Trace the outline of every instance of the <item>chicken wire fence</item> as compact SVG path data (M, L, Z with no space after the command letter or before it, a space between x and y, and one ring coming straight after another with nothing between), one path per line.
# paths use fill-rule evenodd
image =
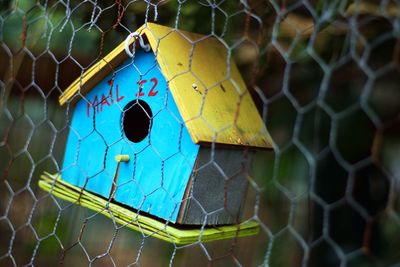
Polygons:
M387 0L378 1L276 0L232 1L217 0L187 1L133 1L117 0L113 2L60 0L34 1L0 1L0 126L0 266L52 266L58 264L69 266L97 265L102 266L164 266L204 266L400 266L400 202L399 198L400 96L400 2ZM74 102L59 106L58 98L69 85L146 22L154 22L171 27L178 32L184 30L215 37L222 42L236 63L263 120L273 140L273 150L259 150L251 163L251 168L241 168L249 183L241 221L252 219L259 223L261 229L257 235L203 243L201 236L194 242L186 245L164 242L140 231L134 231L101 214L57 198L37 187L42 172L63 173L62 162L69 132L74 130L71 126ZM211 156L207 166L218 168L218 162ZM81 93L77 98L86 99ZM243 153L243 161L249 161ZM225 173L222 177L231 178Z

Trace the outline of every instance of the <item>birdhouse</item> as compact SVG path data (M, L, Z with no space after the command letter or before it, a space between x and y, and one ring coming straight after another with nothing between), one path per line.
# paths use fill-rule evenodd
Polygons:
M128 48L135 51L133 57L127 56L125 43L122 43L109 54L81 75L61 96L59 100L61 105L69 105L73 113L61 173L61 180L114 202L172 223L194 225L210 224L214 225L238 223L245 198L248 180L245 174L252 156L256 150L272 147L270 137L229 51L221 40L214 37L185 32L151 23L147 23L137 31L138 35L130 39Z

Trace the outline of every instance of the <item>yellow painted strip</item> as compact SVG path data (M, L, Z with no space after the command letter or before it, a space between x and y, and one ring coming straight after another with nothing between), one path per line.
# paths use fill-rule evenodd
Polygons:
M40 177L39 186L41 189L69 202L75 203L101 213L106 216L127 227L140 232L147 236L155 237L165 241L181 245L193 243L200 241L204 242L248 236L256 235L259 231L259 226L257 222L253 221L248 221L244 222L239 225L234 225L201 229L201 227L197 227L181 229L177 226L170 225L137 213L133 211L120 206L72 185L62 180L59 175L52 175L45 173Z

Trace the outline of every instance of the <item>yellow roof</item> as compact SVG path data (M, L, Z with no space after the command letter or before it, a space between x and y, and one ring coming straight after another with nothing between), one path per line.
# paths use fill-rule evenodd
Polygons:
M212 142L235 145L245 145L254 147L271 148L271 139L240 74L232 59L227 57L229 51L223 43L214 37L201 35L178 30L148 22L137 31L147 39L156 57L162 72L168 83L171 92L194 143ZM65 90L59 99L61 105L65 104L77 93L85 94L111 72L116 69L127 58L123 42L105 57L85 72Z

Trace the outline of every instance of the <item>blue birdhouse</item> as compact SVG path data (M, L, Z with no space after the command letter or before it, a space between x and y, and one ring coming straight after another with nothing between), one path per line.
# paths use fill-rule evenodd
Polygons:
M132 38L129 43L135 51L133 58L125 54L125 43L121 44L108 55L81 75L60 97L60 104L74 108L61 173L62 180L114 202L170 222L182 224L228 224L238 222L247 190L246 170L253 154L257 149L271 148L271 139L238 70L224 45L215 38L181 31L149 23L138 30L140 40L147 42L147 47Z

